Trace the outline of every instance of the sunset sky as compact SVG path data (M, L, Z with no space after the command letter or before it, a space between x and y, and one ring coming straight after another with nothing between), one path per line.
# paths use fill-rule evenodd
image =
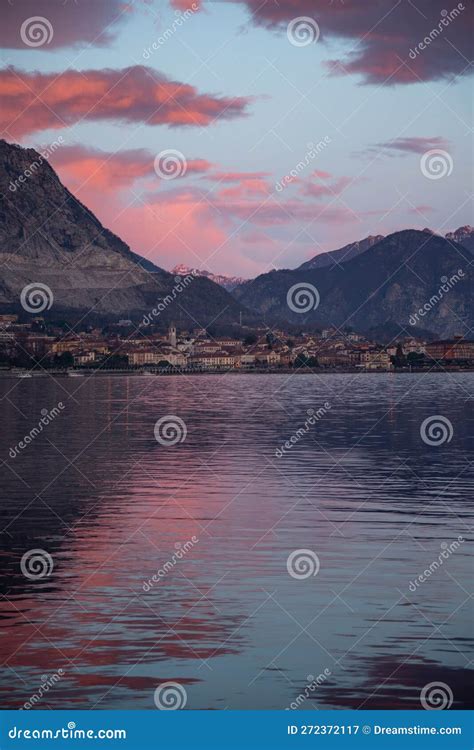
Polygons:
M61 136L63 142L50 159L65 185L133 249L168 270L180 262L217 272L251 277L275 267L295 267L312 256L371 234L385 234L405 227L430 228L443 234L472 221L472 63L473 4L432 0L237 0L225 2L193 1L45 0L19 0L2 6L0 92L1 138L42 149ZM180 151L186 161L185 174L167 180L155 170L155 156L168 149ZM451 174L430 180L419 165L424 153L439 148ZM48 21L46 41L33 47L28 41L26 21L37 15ZM288 23L305 16L314 41L306 45L305 28L288 31ZM296 177L282 188L276 185L303 161ZM416 47L437 28L423 51ZM322 144L313 158L311 145Z

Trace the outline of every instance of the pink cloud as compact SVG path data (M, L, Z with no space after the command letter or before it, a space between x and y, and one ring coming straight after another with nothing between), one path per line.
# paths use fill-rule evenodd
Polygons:
M328 62L329 70L336 75L359 74L366 83L404 84L447 78L472 72L472 67L468 63L472 56L472 30L474 19L474 4L467 2L446 6L445 0L431 0L422 4L399 2L392 0L349 0L345 3L326 0L279 0L275 2L256 0L233 0L246 6L251 14L252 21L269 28L284 30L289 21L301 16L307 16L315 20L320 30L320 45L327 40L346 41L348 48L346 56Z
M155 155L145 149L137 149L123 150L116 153L108 153L100 150L78 145L61 147L51 156L51 162L65 184L72 190L77 190L81 188L103 190L117 190L129 187L141 178L150 177L152 187L160 178L155 171L154 164ZM186 164L186 175L207 172L212 167L211 163L204 159L187 159Z
M171 80L154 70L143 66L135 66L119 70L108 69L83 71L69 70L60 74L52 73L24 72L11 67L0 71L0 95L2 99L2 108L0 112L0 129L17 137L48 128L61 129L83 120L105 120L124 123L144 123L153 126L166 124L172 126L208 126L218 118L229 119L246 114L249 99L242 97L222 97L198 93L195 87Z
M267 182L261 179L244 179L232 187L222 189L216 194L220 200L231 199L229 200L249 198L253 196L265 196L269 194L271 190Z
M44 38L44 43L34 48L40 52L87 43L97 46L105 46L113 41L120 26L132 10L132 3L128 4L122 0L82 0L78 3L47 0L16 0L2 3L2 22L0 26L0 45L4 48L29 49L26 40L36 43ZM47 24L43 21L36 22L36 27L27 20L36 17L46 18ZM20 32L24 23L23 37Z
M319 237L324 227L333 234L343 226L357 225L362 218L345 206L332 203L322 205L296 198L280 201L273 194L236 199L189 185L182 180L176 186L170 183L151 193L143 193L130 204L123 202L118 191L108 188L113 182L117 163L111 173L107 172L103 177L105 189L90 189L85 196L79 195L105 226L109 227L130 245L131 249L162 266L171 269L180 261L192 266L203 266L215 271L253 277L273 264L295 265L303 246L309 254L308 244L312 237ZM139 177L146 173L141 150L121 153L121 165L133 164L132 173ZM60 169L68 168L66 163Z
M429 213L435 211L435 210L432 206L426 205L420 205L412 208L408 210L408 213L419 215L423 216L424 214Z
M218 182L240 182L244 180L260 180L270 176L269 172L217 172L206 177L212 179Z
M314 183L310 180L304 181L301 190L303 195L315 198L334 197L342 194L346 188L353 182L352 178L346 177L342 177L329 182L330 181Z
M323 179L327 179L331 178L331 174L328 172L320 170L314 170L311 174L310 176L313 177Z
M196 11L201 9L201 4L200 0L171 0L171 6L176 9L182 11L191 10Z
M431 149L442 149L446 150L450 148L450 142L441 136L425 137L411 136L413 137L401 137L391 140L375 144L367 149L366 153L381 153L387 155L394 156L398 153L404 154L411 153L422 154Z

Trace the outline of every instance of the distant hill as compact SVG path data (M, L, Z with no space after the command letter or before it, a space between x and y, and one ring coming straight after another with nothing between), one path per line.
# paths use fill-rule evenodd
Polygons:
M446 234L446 238L462 245L469 250L474 254L474 229L471 225L467 225L457 229L456 231L452 232Z
M103 226L90 210L79 201L63 186L53 168L33 149L28 149L0 140L0 297L0 310L20 310L20 295L25 286L34 283L46 284L54 296L54 306L48 313L69 316L142 317L176 289L176 277L134 252L115 234ZM204 327L211 321L222 323L238 320L242 307L225 289L206 278L198 277L176 295L160 314L162 322L171 319Z
M172 269L172 273L176 275L181 275L185 276L191 274L207 278L223 287L229 291L231 291L238 286L246 282L247 280L241 277L236 277L214 274L208 271L189 267L183 264L179 264Z
M297 270L307 270L326 267L340 264L360 255L384 238L383 234L374 236L369 236L364 239L350 243L339 249L319 254L299 266ZM459 243L468 249L474 254L474 228L468 225L466 225L446 234L446 239ZM423 231L434 234L436 233L426 227Z
M388 236L354 258L341 264L312 269L272 271L234 290L235 296L246 306L264 315L268 324L285 320L303 325L336 326L352 326L355 330L366 331L382 326L400 326L409 333L416 333L417 329L431 331L439 336L467 333L474 324L474 285L470 251L458 243L427 231L405 230ZM288 304L288 295L295 299L296 290L290 291L297 283L305 286L316 302L319 295L319 306L302 313L295 311L295 305ZM462 273L446 292L438 293L444 281L453 277L460 269ZM414 325L410 325L410 317L426 304L430 306Z

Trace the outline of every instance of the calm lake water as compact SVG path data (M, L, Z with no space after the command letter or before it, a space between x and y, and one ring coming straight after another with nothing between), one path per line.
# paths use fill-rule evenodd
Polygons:
M261 375L217 375L186 377L1 378L2 416L0 443L2 466L2 579L0 605L1 703L4 708L20 707L57 673L60 679L35 702L37 708L155 709L154 689L170 680L185 688L188 709L377 708L420 708L420 690L439 681L453 708L467 708L473 656L472 555L469 544L474 503L473 424L473 374L453 374ZM188 431L183 442L163 446L153 435L156 421L167 415L179 416ZM30 549L47 551L53 564L42 578L24 575ZM444 442L432 446L421 438L420 427L425 418L443 416ZM13 449L59 401L65 408L24 448L11 457ZM295 550L309 550L309 577L302 568L286 564ZM318 420L306 430L305 421L327 403ZM288 441L290 446L281 456L277 450Z

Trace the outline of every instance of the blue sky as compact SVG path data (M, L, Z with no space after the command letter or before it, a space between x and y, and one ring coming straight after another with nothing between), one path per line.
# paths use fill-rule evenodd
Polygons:
M325 61L342 57L361 42L325 33L322 23L320 40L299 48L289 42L285 24L270 28L254 23L244 3L210 3L184 20L179 11L165 3L137 3L121 18L114 41L102 47L80 41L63 47L4 49L2 68L12 64L19 74L60 74L66 70L90 71L119 70L142 64L160 76L195 87L197 93L226 98L246 97L245 113L230 119L219 116L202 126L171 127L109 118L71 122L65 127L47 127L18 135L7 126L3 136L26 145L48 145L61 134L65 144L62 153L50 159L64 181L108 225L135 249L168 269L180 261L219 272L252 276L273 267L294 267L322 250L330 250L370 234L385 234L406 227L429 228L445 233L471 221L472 166L471 89L470 78L428 80L407 84L366 83L361 75L330 75ZM180 151L186 161L203 160L209 165L172 180L163 180L150 169L126 184L96 183L95 173L87 180L86 157L92 154L91 169L97 170L98 161L124 154L123 170L138 150L148 152L151 166L157 153L170 149ZM448 154L452 171L441 179L427 179L420 167L420 158L434 146ZM275 184L304 160L310 146L326 138L327 144L282 192L275 191ZM156 51L146 52L167 28L174 32ZM215 177L242 173L256 174L229 181ZM465 23L459 17L452 25Z

